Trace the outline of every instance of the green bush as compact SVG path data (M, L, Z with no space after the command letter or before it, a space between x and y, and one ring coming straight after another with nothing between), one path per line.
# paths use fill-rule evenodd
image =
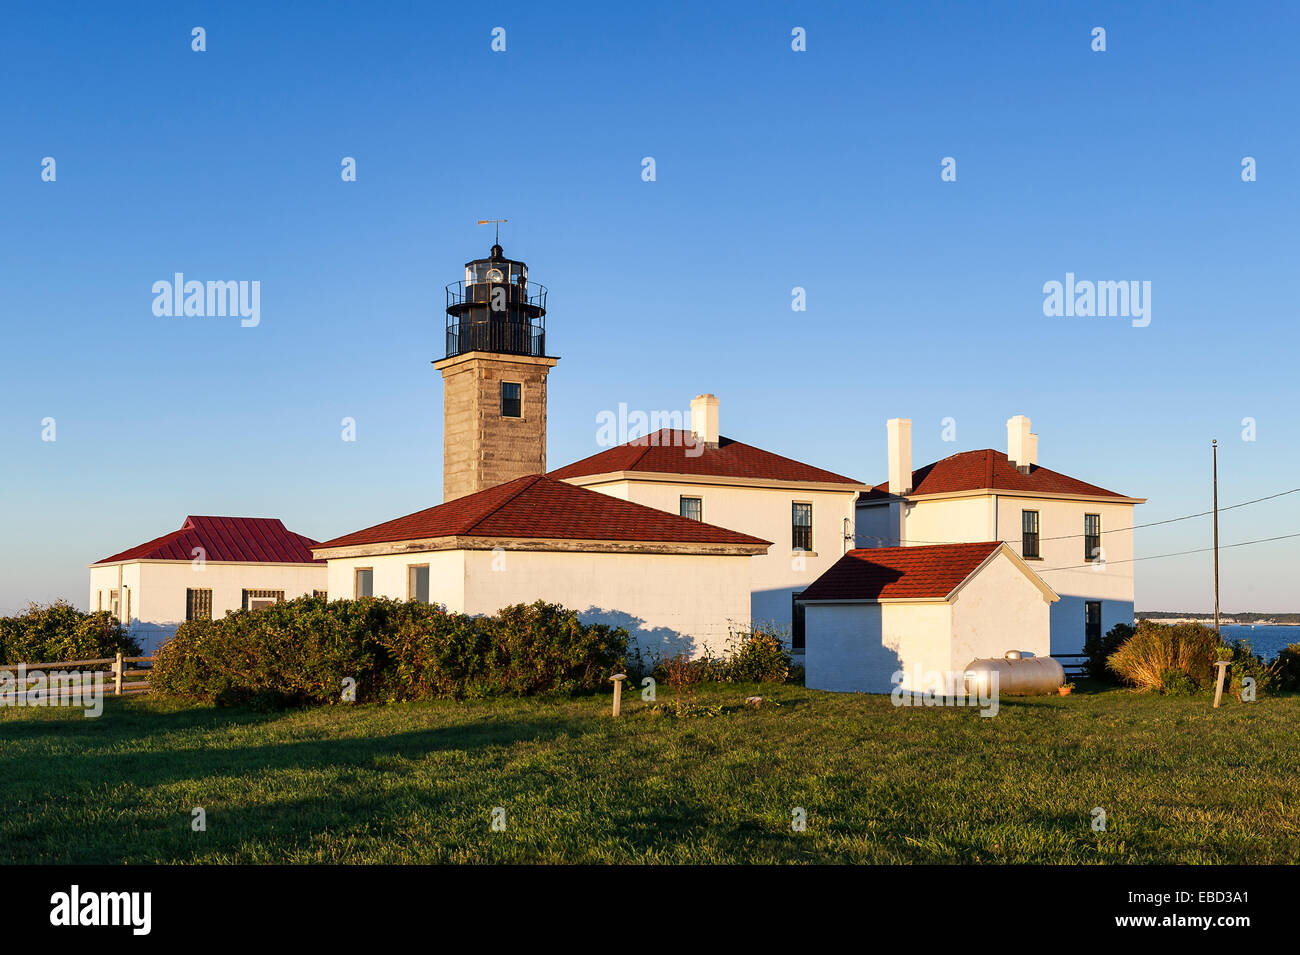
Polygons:
M280 707L344 702L345 687L350 687L356 702L459 698L500 693L518 695L595 689L625 664L628 635L625 630L581 623L575 612L540 602L506 608L493 618L450 614L435 605L376 598L327 602L324 598L305 597L253 611L231 611L222 620L186 622L160 650L150 687L163 696L228 704Z
M1213 662L1217 657L1218 638L1214 630L1199 624L1185 624L1167 625L1142 619L1131 637L1108 657L1108 666L1126 682L1143 690L1164 690L1166 680L1172 671L1185 675L1198 690L1211 686L1214 678Z
M1174 696L1194 695L1198 689L1197 685L1188 674L1179 669L1169 668L1160 673L1161 680L1160 691L1163 695Z
M785 682L790 675L791 657L775 628L758 628L733 633L732 643L725 664L725 679L732 682Z
M785 682L790 678L792 658L779 631L772 625L730 631L727 651L721 656L714 656L706 646L702 655L694 658L681 654L659 660L651 672L657 682L670 681L670 669L680 680L682 669L690 669L690 682L738 682L742 683Z
M115 656L120 651L126 656L141 656L141 648L112 614L105 611L83 612L60 600L47 605L31 603L24 612L12 617L0 617L0 664L59 662L82 659L101 659Z
M1300 643L1293 643L1282 650L1271 666L1274 680L1274 686L1278 689L1286 691L1300 691Z
M1243 679L1253 678L1257 690L1266 690L1275 688L1277 682L1273 668L1266 665L1262 657L1254 653L1253 647L1249 641L1240 638L1227 645L1221 645L1216 648L1216 657L1220 660L1231 660L1231 665L1227 670L1226 689L1230 694L1240 697L1243 687Z
M1114 625L1104 636L1086 639L1082 651L1088 656L1083 668L1089 678L1113 683L1117 681L1117 674L1110 669L1107 662L1110 656L1134 634L1135 630L1131 625L1122 623Z

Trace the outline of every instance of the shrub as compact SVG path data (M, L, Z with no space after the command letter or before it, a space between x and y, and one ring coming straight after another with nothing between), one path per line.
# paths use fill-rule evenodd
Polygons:
M1085 674L1090 678L1115 683L1118 675L1110 669L1107 662L1110 656L1134 634L1134 627L1120 622L1112 627L1105 635L1085 640L1083 651L1088 657L1084 665Z
M1181 670L1172 668L1162 671L1160 675L1161 679L1160 691L1163 695L1174 696L1191 695L1196 693L1198 688L1196 684L1189 675Z
M768 629L758 628L733 632L729 654L724 664L725 679L732 682L785 682L790 675L791 657L782 640L774 628Z
M1244 679L1253 678L1257 690L1271 689L1277 684L1273 668L1266 665L1262 657L1254 653L1253 648L1249 641L1240 638L1227 645L1221 645L1216 648L1216 660L1231 660L1231 666L1227 669L1226 690L1239 698L1242 692Z
M1292 643L1281 651L1271 667L1275 688L1287 691L1295 691L1300 690L1300 643Z
M497 693L525 694L595 688L624 663L628 635L625 630L580 623L575 612L541 602L506 608L494 618L449 614L438 606L376 598L327 602L324 598L305 597L253 611L233 611L220 620L188 622L160 650L150 686L161 695L210 702L275 707L343 702L345 685L352 685L356 702L459 698Z
M1126 682L1143 690L1164 690L1166 677L1174 671L1184 674L1198 690L1212 684L1218 641L1216 633L1210 628L1197 624L1164 625L1143 619L1138 625L1133 635L1108 657L1108 666Z
M58 662L81 659L101 659L115 656L119 651L128 656L141 656L141 648L119 621L107 611L81 612L62 599L46 605L31 603L24 612L12 617L0 617L0 664Z

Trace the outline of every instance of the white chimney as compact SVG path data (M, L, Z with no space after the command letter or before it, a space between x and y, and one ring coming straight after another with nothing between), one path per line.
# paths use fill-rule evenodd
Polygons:
M887 421L889 482L888 489L891 494L904 495L912 491L911 419L892 418Z
M1008 436L1007 453L1009 462L1019 470L1026 474L1032 466L1037 466L1037 448L1038 436L1030 432L1031 425L1029 417L1022 415L1017 415L1007 420L1007 432Z
M717 447L719 442L719 400L714 394L706 393L695 397L691 403L691 431L696 441L708 447Z

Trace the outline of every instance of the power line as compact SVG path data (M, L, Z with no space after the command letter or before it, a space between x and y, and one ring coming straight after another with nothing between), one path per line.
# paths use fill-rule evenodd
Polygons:
M1181 556L1212 551L1213 547L1196 549L1159 555L1152 555L1124 560L1108 561L1101 561L1102 566L1113 563L1119 564ZM1300 538L1300 532L1266 538L1221 545L1218 549L1225 549L1295 538ZM1039 574L1049 572L1065 570L1094 568L1098 566L1097 562L1085 564L1035 570Z
M1111 529L1104 531L1109 534L1120 533L1148 527L1158 526L1211 515L1214 510L1208 510L1182 516L1139 524L1128 527ZM1221 512L1255 504L1300 492L1299 487L1219 508ZM969 541L936 541L912 539L904 539L900 540L873 535L863 535L868 539L876 540L883 544L889 541L896 541L896 545L966 543ZM1078 539L1091 535L1081 534L1041 537L1039 542Z

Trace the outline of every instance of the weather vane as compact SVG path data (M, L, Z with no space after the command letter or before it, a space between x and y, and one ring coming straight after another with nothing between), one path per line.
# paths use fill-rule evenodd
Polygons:
M494 244L499 245L499 224L508 221L508 220L504 218L498 219L490 219L478 220L477 224L481 225L486 224L495 224L496 230L495 240Z

